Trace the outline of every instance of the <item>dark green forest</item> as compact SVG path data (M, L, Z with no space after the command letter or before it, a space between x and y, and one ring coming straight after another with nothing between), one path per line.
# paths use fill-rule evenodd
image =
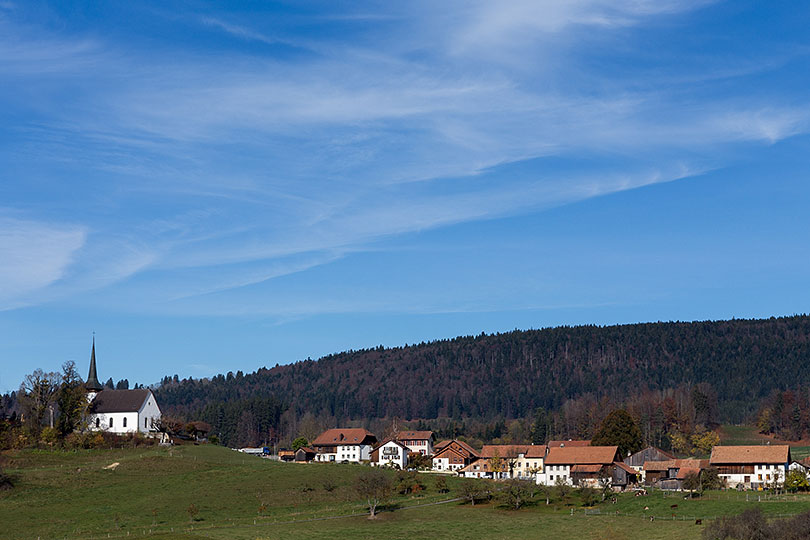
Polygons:
M400 347L350 351L245 374L238 372L203 380L165 378L156 392L160 403L169 414L195 415L230 433L252 430L267 433L273 419L236 429L244 410L253 410L253 398L272 399L273 418L285 417L290 425L309 415L325 426L392 418L407 420L453 419L457 423L466 419L493 423L505 419L532 418L538 408L556 412L586 402L582 407L599 409L605 404L637 406L642 396L650 396L652 409L663 408L665 399L671 399L694 422L742 422L754 420L763 402L777 391L807 387L810 376L810 316L796 316L763 320L736 320L712 322L673 322L606 326L563 327L464 337ZM694 404L683 405L683 400L691 401L699 384L710 404L701 418L695 419ZM568 426L556 429L561 435L576 434L571 420Z
M637 419L646 441L668 447L674 436L680 442L718 423L760 422L763 432L796 437L810 430L810 316L805 315L769 319L563 327L463 337L400 347L350 351L244 374L240 371L204 380L166 376L154 389L164 415L177 421L200 420L210 423L223 444L241 445L288 441L298 435L314 437L320 429L342 425L364 425L380 435L395 422L432 429L442 436L461 436L484 441L516 441L554 437L590 438L610 409L625 408ZM13 394L0 400L0 414L7 416L15 405Z

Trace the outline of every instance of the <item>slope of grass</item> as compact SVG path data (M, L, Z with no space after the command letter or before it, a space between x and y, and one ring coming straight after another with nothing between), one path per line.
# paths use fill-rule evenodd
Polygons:
M155 536L165 538L378 538L428 537L433 539L484 538L594 538L683 540L700 538L700 529L691 517L737 513L758 503L770 514L794 514L810 508L810 498L755 502L735 493L713 493L701 500L684 501L681 496L667 496L657 493L645 497L619 496L616 504L600 504L601 516L587 516L574 494L563 500L555 496L549 506L540 502L518 511L508 511L495 503L468 505L457 501L436 505L429 504L456 497L460 480L446 477L451 494L437 493L434 475L421 475L425 490L415 495L397 495L392 501L393 510L372 521L360 515L367 510L352 488L356 477L367 469L354 465L313 464L305 465L276 463L213 446L187 446L170 449L101 450L68 452L23 451L7 455L6 470L17 479L15 489L0 493L0 538L117 538ZM679 504L676 519L661 519L671 517L671 504ZM200 512L192 517L187 510L192 503ZM103 468L113 463L120 463L114 471ZM655 522L649 522L648 514L659 516Z

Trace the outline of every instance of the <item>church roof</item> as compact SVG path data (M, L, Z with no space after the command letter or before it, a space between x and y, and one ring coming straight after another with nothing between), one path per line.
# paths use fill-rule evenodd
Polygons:
M90 405L90 412L95 414L102 413L135 412L139 411L150 393L149 389L123 390L115 390L105 389L95 396Z
M93 338L92 353L91 351L90 367L88 376L87 380L85 384L85 389L93 391L100 391L103 387L99 381L97 375L96 363L95 354L95 347L94 340Z

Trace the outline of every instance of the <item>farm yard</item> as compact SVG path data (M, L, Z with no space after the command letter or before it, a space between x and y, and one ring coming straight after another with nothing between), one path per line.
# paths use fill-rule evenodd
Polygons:
M544 494L537 493L531 502L519 510L509 510L496 499L470 504L460 499L463 479L433 474L419 474L418 487L405 494L396 493L376 520L367 519L365 502L354 489L357 477L370 469L361 465L309 464L287 464L261 459L211 445L166 448L67 451L17 451L4 454L5 470L14 480L15 488L0 493L0 538L118 538L138 536L173 538L340 538L405 537L456 538L609 538L699 539L702 528L695 520L735 514L756 506L770 516L793 515L810 510L810 495L769 496L759 492L712 491L696 499L687 499L683 493L652 492L647 496L621 495L585 509L575 489L562 496L552 488L548 506ZM437 478L446 480L446 491L438 489Z

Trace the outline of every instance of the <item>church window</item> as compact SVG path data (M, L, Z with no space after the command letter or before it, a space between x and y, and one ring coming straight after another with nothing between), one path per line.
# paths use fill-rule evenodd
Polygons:
M109 427L112 428L113 426L113 418L110 418L109 421Z
M148 428L148 423L147 425L148 419L146 418L144 418L144 427L145 429Z
M126 428L127 426L127 419L125 416L123 419L123 427Z
M98 418L97 417L95 423L97 428L100 427L100 419Z

